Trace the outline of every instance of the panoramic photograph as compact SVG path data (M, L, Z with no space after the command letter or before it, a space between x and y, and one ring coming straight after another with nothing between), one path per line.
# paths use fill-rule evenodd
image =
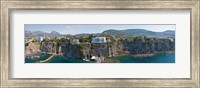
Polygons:
M172 24L129 24L25 24L24 27L25 38L24 39L25 48L24 57L25 58L24 62L27 63L175 63L175 33L176 25Z

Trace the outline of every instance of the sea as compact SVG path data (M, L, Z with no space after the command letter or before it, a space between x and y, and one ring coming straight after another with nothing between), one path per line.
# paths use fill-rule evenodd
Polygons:
M111 59L113 59L117 60L121 63L175 63L175 52L162 52L164 53L159 53L153 56L149 57L139 57L125 56L115 57Z
M108 59L116 60L120 62L118 63L175 63L175 52L164 52L156 54L154 56L146 57L140 57L126 56L122 56L110 58ZM79 59L75 59L69 58L62 56L55 56L53 59L48 62L49 63L94 63L94 61L84 61ZM44 60L49 57L51 56L49 55L41 55L39 59L25 59L25 63L35 63L39 61Z

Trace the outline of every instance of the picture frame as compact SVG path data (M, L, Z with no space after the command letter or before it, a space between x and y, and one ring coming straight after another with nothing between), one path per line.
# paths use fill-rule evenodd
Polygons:
M197 1L174 0L176 1L160 0L152 0L132 1L128 0L122 1L115 0L107 1L86 0L82 1L61 0L51 1L53 0L46 1L30 0L26 1L22 0L15 0L11 1L3 0L1 2L1 48L0 46L1 52L1 77L0 75L1 81L0 83L2 88L17 87L70 87L68 88L77 87L171 87L169 88L176 87L183 87L200 88L200 71L199 56L200 52L199 43L200 38L199 33L199 16L200 18L199 11L199 7L200 2L196 0ZM95 10L125 10L123 9L130 10L143 10L141 9L149 10L160 9L158 10L172 9L170 10L179 9L183 9L190 10L191 20L190 24L191 28L191 35L190 39L191 49L190 48L191 53L190 60L191 60L190 69L191 74L190 78L62 78L32 78L10 78L8 74L11 74L10 67L10 59L11 55L9 54L10 50L10 27L10 11L15 10L62 10L69 9L88 10L86 9Z

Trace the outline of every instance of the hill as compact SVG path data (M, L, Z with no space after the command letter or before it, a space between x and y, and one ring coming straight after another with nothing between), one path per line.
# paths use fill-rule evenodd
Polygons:
M50 33L45 32L41 31L31 31L25 30L25 37L59 37L63 36L63 35L55 31L53 31Z
M110 30L106 30L101 33L95 33L92 35L96 36L109 35L109 36L120 37L135 36L141 36L156 37L175 37L175 31L169 30L168 30L161 32L157 32L151 31L144 29L130 29L120 30L108 29ZM85 33L73 35L67 34L60 34L59 32L53 31L50 33L45 32L41 31L31 31L25 30L25 37L55 37L68 36L66 35L70 36L74 36L79 37L87 36L91 35L91 34Z
M110 29L112 30L107 30L102 33L104 34L108 34L113 36L117 36L115 37L120 36L141 36L156 37L175 37L175 31L168 30L163 32L156 32L143 29L132 29L118 30Z

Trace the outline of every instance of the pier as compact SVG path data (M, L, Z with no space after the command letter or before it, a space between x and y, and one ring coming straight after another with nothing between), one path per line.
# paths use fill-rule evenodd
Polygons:
M46 60L40 61L38 62L41 63L45 63L53 59L53 57L54 57L58 54L54 54L52 55L48 58Z

